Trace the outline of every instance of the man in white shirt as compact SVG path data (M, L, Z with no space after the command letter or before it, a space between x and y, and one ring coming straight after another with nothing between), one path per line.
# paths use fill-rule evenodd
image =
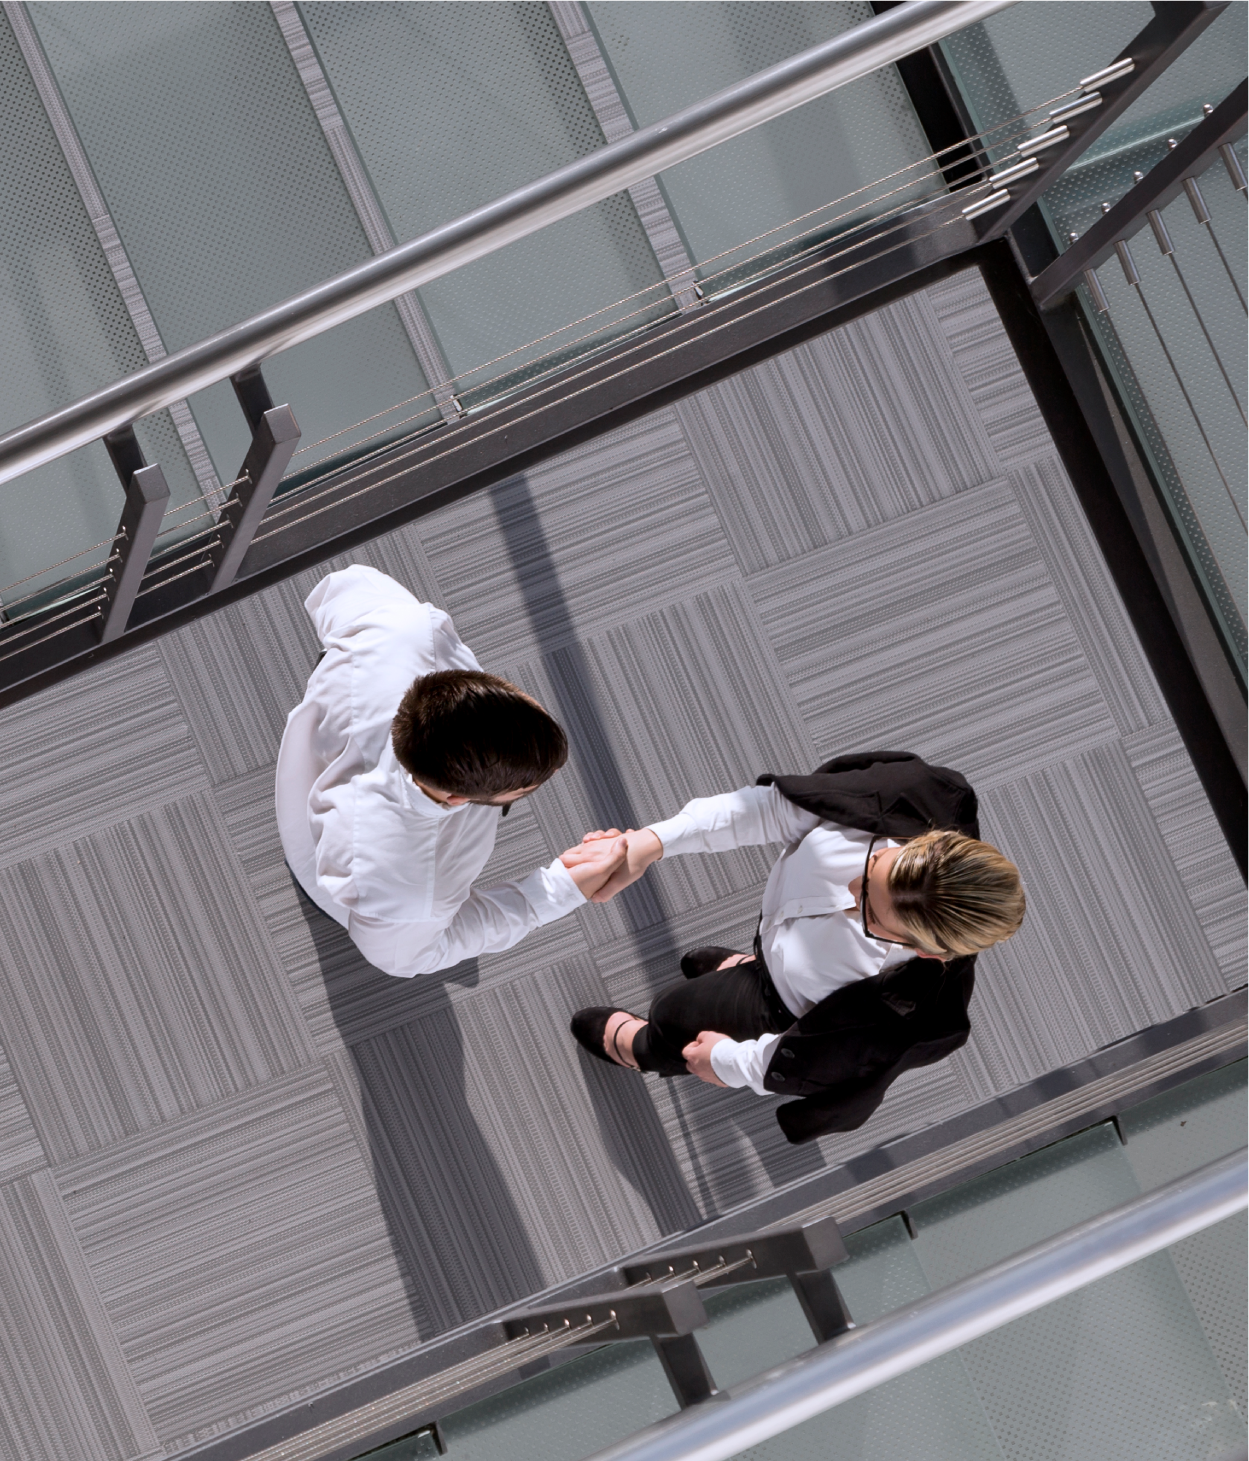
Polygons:
M450 967L465 959L510 948L527 933L583 905L623 863L624 839L601 839L602 856L580 859L571 871L558 859L521 879L484 890L471 887L493 850L498 821L512 803L535 790L564 764L568 749L562 729L535 701L507 682L483 672L446 615L373 568L357 564L323 578L304 603L324 648L302 701L289 715L276 765L276 808L280 837L290 869L310 899L345 928L367 961L387 973L405 978Z
M759 1094L799 1097L776 1111L778 1122L792 1143L859 1127L879 1105L892 1081L906 1070L943 1059L967 1040L976 955L1017 931L1026 909L1017 867L979 838L976 795L961 773L927 763L911 753L883 751L836 757L808 776L763 777L756 786L692 801L676 816L627 835L627 862L594 896L604 902L662 856L715 852L771 842L785 847L768 877L753 956L718 947L693 950L680 961L686 982L659 993L646 1018L603 1006L579 1010L572 1019L572 1034L596 1058L667 1076L692 1074L714 1085L747 1087ZM613 831L586 834L583 849L620 837Z

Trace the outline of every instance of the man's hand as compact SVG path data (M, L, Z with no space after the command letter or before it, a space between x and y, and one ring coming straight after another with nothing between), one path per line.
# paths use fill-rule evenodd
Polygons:
M646 828L640 831L631 829L622 836L626 847L626 855L620 866L590 899L596 902L606 902L643 875L649 865L663 857L663 847L658 837ZM568 850L561 859L571 872L580 860L593 857L596 849L606 841L622 837L617 828L588 832L579 846Z
M703 1031L698 1035L697 1039L686 1045L682 1051L682 1055L690 1072L705 1082L714 1086L725 1087L726 1083L715 1074L710 1058L713 1047L720 1042L730 1038L722 1033Z
M608 881L624 867L627 853L626 839L619 834L612 837L597 839L592 845L580 844L561 855L561 861L568 870L578 888L588 900L598 901L596 896Z

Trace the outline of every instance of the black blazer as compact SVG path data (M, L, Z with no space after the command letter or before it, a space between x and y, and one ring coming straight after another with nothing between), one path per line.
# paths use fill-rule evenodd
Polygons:
M964 1044L969 1035L968 1006L973 992L975 955L944 962L918 957L886 973L839 988L799 1019L777 1042L763 1082L770 1091L802 1098L777 1108L777 1119L789 1142L797 1144L830 1132L857 1130L879 1106L891 1082L908 1069L937 1062ZM761 776L758 784L775 785L787 799L829 821L883 836L906 839L930 830L952 830L979 837L976 794L958 771L931 766L908 752L871 752L832 759L810 776Z

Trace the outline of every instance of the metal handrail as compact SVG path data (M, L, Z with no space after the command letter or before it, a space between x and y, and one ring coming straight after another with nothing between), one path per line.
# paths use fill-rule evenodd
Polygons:
M348 320L759 125L929 45L1015 2L1011 0L911 0L836 37L764 70L664 120L641 129L495 201L370 260L206 340L172 354L79 401L0 437L1 484Z
M701 1403L597 1453L587 1461L724 1461L849 1399L1244 1209L1249 1201L1249 1163L1244 1149L1196 1172L1090 1220L881 1319L848 1332L743 1384L722 1401Z

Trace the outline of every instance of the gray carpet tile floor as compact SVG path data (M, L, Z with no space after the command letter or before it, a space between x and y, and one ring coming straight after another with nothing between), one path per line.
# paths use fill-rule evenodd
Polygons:
M1244 981L1243 887L979 275L973 269L778 357L24 701L0 715L7 769L0 800L0 1457L110 1461L181 1454L391 1360L456 1325L941 1118L1229 990ZM1024 869L1031 914L1018 938L981 959L970 1044L949 1061L905 1076L864 1130L793 1149L779 1136L771 1098L619 1073L584 1057L566 1032L572 1009L610 1002L640 1008L673 977L681 950L708 941L747 945L773 849L667 861L611 905L580 910L508 951L410 982L381 975L291 885L272 820L272 775L278 740L319 648L301 601L323 572L348 561L372 563L445 608L483 663L537 694L570 730L570 766L504 822L487 877L521 876L596 825L638 825L767 771L800 771L841 750L899 746L965 770L981 792L985 830Z

